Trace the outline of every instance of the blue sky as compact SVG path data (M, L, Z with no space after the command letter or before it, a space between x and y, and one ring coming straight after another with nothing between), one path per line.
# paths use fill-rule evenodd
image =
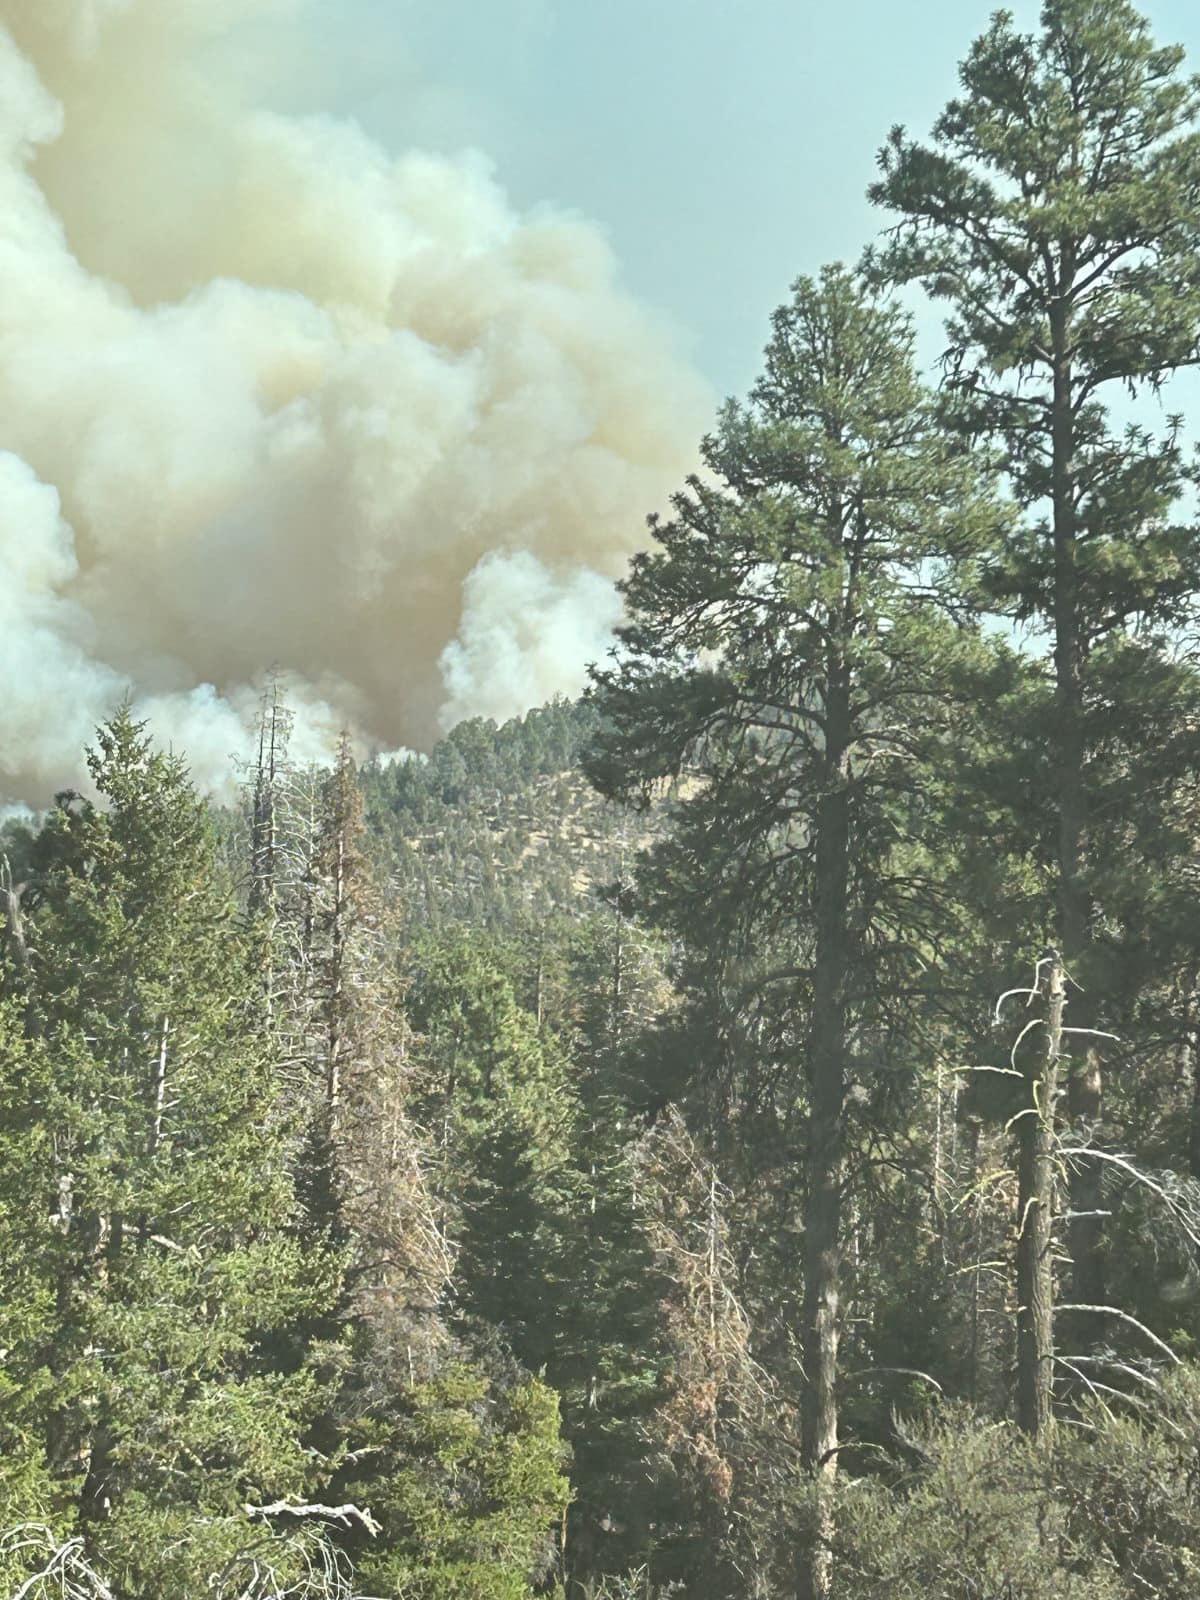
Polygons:
M896 121L924 132L955 87L955 66L994 8L965 0L641 0L310 0L320 41L321 103L328 105L332 76L337 109L353 114L392 148L483 149L518 207L547 204L579 212L600 224L612 242L629 288L673 321L682 348L721 394L743 390L756 371L770 312L794 277L834 258L853 258L881 220L864 199L878 146ZM1200 7L1195 0L1157 0L1146 8L1159 41L1184 43L1200 71ZM1037 3L1012 5L1021 24L1036 24Z

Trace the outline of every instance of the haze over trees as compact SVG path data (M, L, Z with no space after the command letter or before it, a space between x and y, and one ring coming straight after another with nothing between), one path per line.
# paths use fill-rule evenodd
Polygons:
M860 262L799 279L775 315L759 382L721 411L702 458L622 583L626 621L586 695L505 723L463 721L423 759L358 765L348 738L328 771L293 759L286 694L269 682L239 806L213 808L125 707L97 731L91 791L0 832L0 1594L24 1599L657 1600L1192 1600L1200 1590L1200 846L1195 467L1169 381L1200 358L1200 91L1127 0L1048 0L1034 35L996 15L927 143L893 132L873 190L885 229ZM920 291L948 316L943 363L923 374L916 357Z

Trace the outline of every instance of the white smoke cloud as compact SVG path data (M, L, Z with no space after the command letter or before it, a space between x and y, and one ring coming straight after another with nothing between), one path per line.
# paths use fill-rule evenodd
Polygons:
M471 714L503 720L558 693L574 694L585 685L587 664L603 658L620 617L620 601L612 582L593 571L579 567L557 577L529 552L495 552L483 557L463 585L464 609L460 635L442 652L441 668L448 695L441 712L442 725L447 728Z
M652 321L617 288L611 254L597 230L571 218L515 215L482 158L386 153L353 124L262 111L245 95L253 74L230 54L230 25L255 11L295 30L289 0L0 0L0 674L8 709L0 755L0 799L36 801L75 777L89 731L125 694L214 786L242 750L264 672L278 665L293 686L299 750L321 752L344 721L368 748L418 747L463 714L505 715L580 683L584 661L602 653L617 610L609 584L642 534L644 518L690 465L708 400Z

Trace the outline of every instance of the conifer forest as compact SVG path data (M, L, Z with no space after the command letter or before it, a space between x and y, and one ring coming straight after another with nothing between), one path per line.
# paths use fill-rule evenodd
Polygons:
M80 782L0 823L0 1598L15 1600L1200 1600L1200 405L1190 371L1200 365L1200 79L1127 0L1045 0L1038 27L964 14L959 88L930 131L880 128L873 236L859 260L797 278L772 318L756 382L721 408L667 511L632 533L615 646L592 665L588 686L509 719L467 716L420 754L372 755L348 730L317 760L283 673L258 682L251 744L216 790L130 700L116 700L89 738Z

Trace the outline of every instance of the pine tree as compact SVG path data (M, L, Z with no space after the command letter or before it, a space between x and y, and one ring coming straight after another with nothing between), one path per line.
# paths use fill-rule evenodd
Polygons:
M1182 50L1155 46L1144 18L1125 0L1045 0L1038 35L1021 34L1009 13L999 11L960 69L963 93L946 107L927 146L895 130L880 157L882 176L871 197L901 218L877 265L892 280L916 280L948 307L947 408L963 430L997 441L1025 521L990 566L992 603L1016 621L1033 623L1049 636L1051 707L1028 709L1041 730L1044 757L1029 774L1051 813L1056 905L1042 932L1062 949L1073 990L1071 1024L1094 1026L1093 1006L1123 978L1121 960L1104 961L1098 928L1112 910L1114 865L1123 858L1119 826L1105 829L1128 779L1147 796L1156 752L1143 738L1146 680L1171 671L1170 631L1187 620L1200 579L1200 536L1170 519L1186 476L1176 418L1157 439L1138 421L1121 427L1115 405L1126 396L1157 395L1166 378L1200 356L1200 85L1182 75ZM1072 1181L1074 1300L1097 1305L1104 1296L1098 1165L1084 1161ZM1102 1054L1096 1038L1076 1052L1068 1084L1069 1113L1085 1140L1101 1116ZM1182 759L1196 771L1194 738Z
M310 1222L342 1239L349 1225L346 1188L350 1178L345 1122L348 1103L353 1112L371 1063L383 1077L391 1063L387 1058L403 1050L403 1022L388 1028L378 993L374 938L375 906L371 876L363 850L363 805L348 733L342 732L334 767L324 774L306 773L304 785L312 794L312 813L299 853L301 865L295 888L301 937L281 957L291 970L290 993L293 1028L308 1077L301 1095L305 1130L300 1167Z
M559 1025L578 1107L570 1153L572 1167L570 1237L559 1351L549 1373L562 1398L564 1431L572 1450L573 1499L568 1522L568 1571L577 1584L650 1560L657 1537L650 1530L678 1516L671 1485L655 1460L653 1413L661 1403L670 1355L661 1332L661 1304L667 1288L647 1227L645 1191L638 1154L644 1109L640 1056L646 1027L668 995L660 940L630 917L627 885L616 884L608 907L564 930L565 1003ZM622 848L615 864L625 866L629 853Z
M413 1111L432 1144L432 1177L457 1258L455 1310L466 1326L490 1325L527 1370L537 1371L553 1359L557 1313L562 1312L563 1272L572 1180L570 1152L577 1111L561 1050L516 1003L510 979L483 941L452 936L420 946L409 1001L419 1060L414 1079Z
M301 1349L282 1365L273 1354L293 1326L336 1300L341 1266L332 1254L301 1248L290 1230L295 1208L270 1046L256 1015L259 995L231 896L217 875L208 813L178 760L157 753L126 710L100 731L89 762L101 805L66 797L46 821L35 854L37 905L30 919L36 958L18 981L31 1073L6 1084L6 1127L41 1160L33 1191L46 1282L33 1300L38 1319L17 1359L51 1375L54 1389L42 1401L41 1434L55 1517L79 1527L131 1597L197 1586L250 1539L242 1505L310 1491L321 1472L305 1436L329 1396L322 1352Z
M688 773L691 791L672 810L672 839L654 855L657 911L710 950L719 939L727 970L708 972L742 1003L769 990L787 996L794 1090L807 1108L804 1148L803 1451L821 1501L818 1534L803 1562L798 1587L810 1597L829 1594L829 1491L838 1460L837 1385L848 1095L854 1078L878 1070L896 1033L892 998L916 987L944 914L929 851L936 819L917 781L964 699L963 669L973 647L951 620L950 558L966 560L992 535L995 513L977 489L972 463L941 428L914 374L908 319L842 268L829 268L816 283L802 279L776 316L764 373L745 407L730 403L703 452L716 481L695 479L676 499L674 519L653 527L657 549L637 558L624 589L630 616L616 667L596 675L599 707L607 722L590 767L603 793L646 802L659 782Z

